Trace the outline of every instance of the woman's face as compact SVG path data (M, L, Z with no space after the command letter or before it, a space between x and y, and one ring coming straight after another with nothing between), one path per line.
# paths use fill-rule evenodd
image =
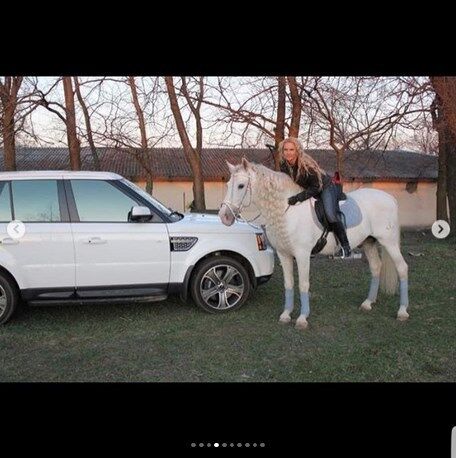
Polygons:
M287 161L288 163L293 164L294 164L298 156L298 152L294 143L290 142L286 142L283 147L283 156Z

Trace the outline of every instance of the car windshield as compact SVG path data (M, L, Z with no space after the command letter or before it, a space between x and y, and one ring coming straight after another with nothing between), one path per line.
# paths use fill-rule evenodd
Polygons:
M122 179L121 181L150 202L157 208L162 211L162 212L168 216L175 215L173 215L173 211L174 210L170 209L153 197L139 186L133 183L126 179Z

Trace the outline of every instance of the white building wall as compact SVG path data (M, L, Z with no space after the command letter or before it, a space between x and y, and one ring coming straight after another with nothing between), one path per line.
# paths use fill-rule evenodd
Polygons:
M400 225L404 228L413 228L430 227L436 219L436 194L437 186L436 182L419 182L415 191L411 193L407 191L405 182L371 182L367 183L357 182L349 182L344 184L344 191L348 192L363 187L371 187L383 190L391 194L398 200ZM192 182L175 181L154 182L154 189L153 196L167 206L182 212L189 212L189 206L193 199ZM210 210L218 209L226 193L226 182L205 182L205 190L206 208ZM253 205L243 212L244 218L251 219L259 214L258 209ZM260 216L254 223L264 224L264 220ZM145 182L137 183L145 188Z

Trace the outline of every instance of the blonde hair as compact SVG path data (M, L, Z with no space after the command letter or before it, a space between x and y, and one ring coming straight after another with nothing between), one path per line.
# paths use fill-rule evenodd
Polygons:
M297 178L304 172L306 173L313 172L317 175L320 189L322 188L322 176L325 172L311 156L304 152L304 149L300 141L296 138L292 137L288 137L281 142L278 147L278 154L279 162L284 161L283 154L283 148L286 143L290 143L294 144L298 153L297 161L298 165L298 171Z

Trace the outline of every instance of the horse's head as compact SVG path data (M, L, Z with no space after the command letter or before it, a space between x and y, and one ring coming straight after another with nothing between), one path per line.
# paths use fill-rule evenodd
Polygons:
M224 225L231 226L234 222L236 217L242 210L244 208L250 205L252 192L251 187L251 183L254 170L253 169L253 165L244 158L243 157L241 164L233 165L226 160L231 176L227 184L227 192L221 206L218 214Z

